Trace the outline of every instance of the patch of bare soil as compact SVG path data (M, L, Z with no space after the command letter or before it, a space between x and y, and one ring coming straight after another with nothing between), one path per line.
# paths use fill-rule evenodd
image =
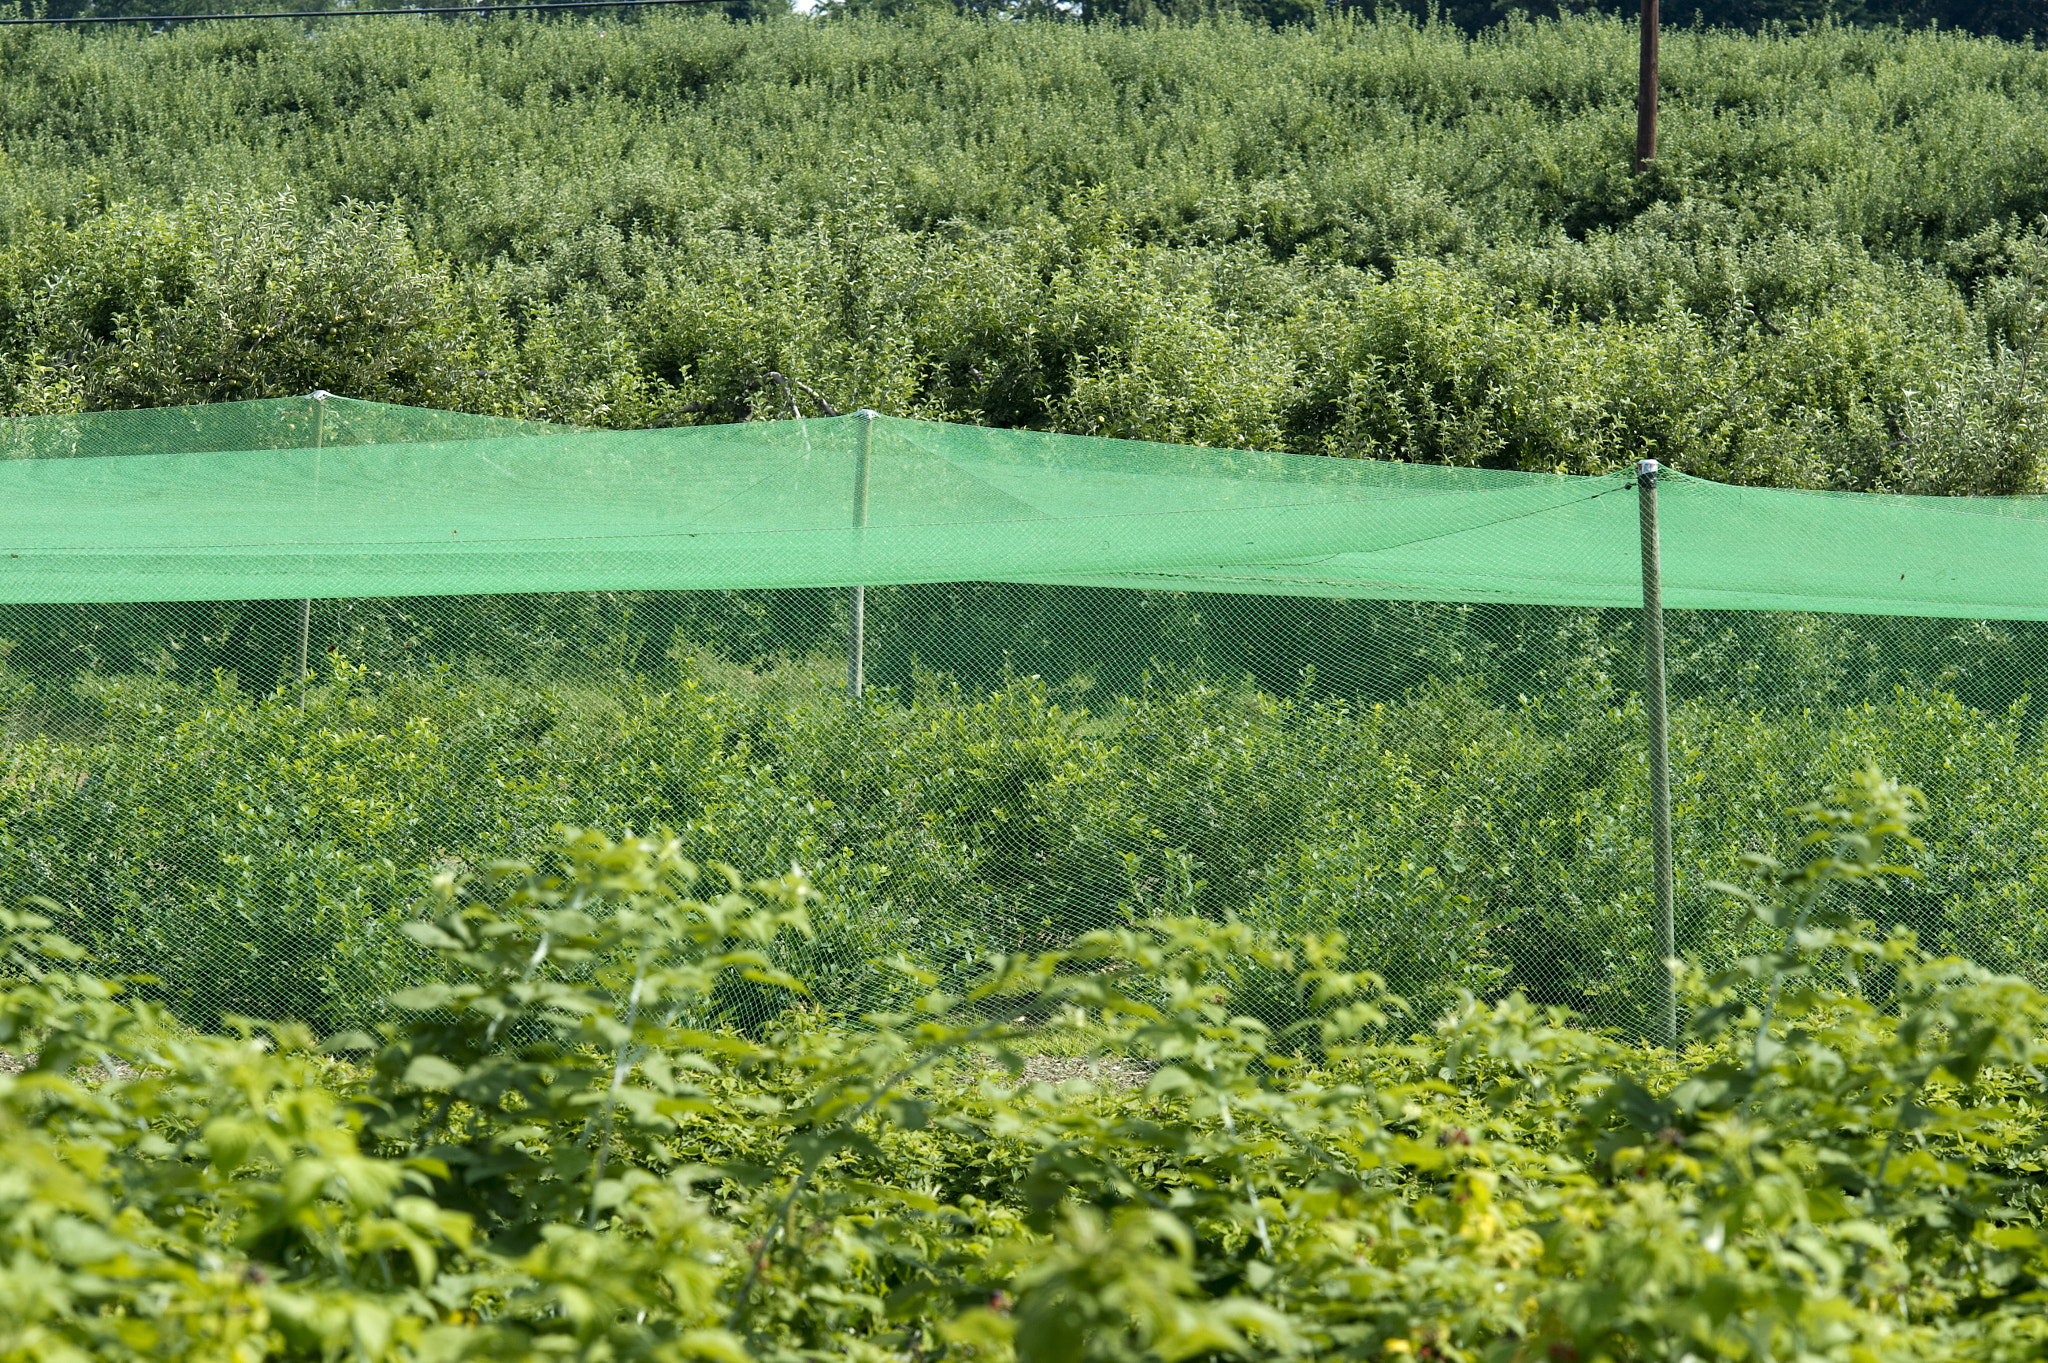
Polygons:
M1055 1086L1076 1078L1104 1087L1127 1090L1143 1087L1156 1067L1140 1061L1104 1058L1034 1056L1025 1058L1022 1074L1017 1082L1022 1085L1042 1083ZM992 1062L986 1062L991 1070L998 1069Z
M108 1077L121 1081L132 1079L137 1071L121 1061L109 1059L102 1064L83 1066L75 1073L75 1077L86 1080ZM0 1050L0 1074L19 1074L37 1061L34 1052L20 1057Z

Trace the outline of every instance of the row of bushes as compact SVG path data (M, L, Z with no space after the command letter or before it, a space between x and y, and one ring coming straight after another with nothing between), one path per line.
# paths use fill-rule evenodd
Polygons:
M1758 484L2006 492L2037 487L2048 426L2037 348L2046 321L2048 57L2029 47L1941 35L1826 29L1801 38L1694 31L1666 46L1665 149L1653 175L1631 177L1633 34L1611 19L1516 25L1472 41L1445 27L1347 18L1282 34L1235 22L1150 28L856 20L733 25L716 16L659 15L631 25L220 25L151 36L7 30L0 59L0 412L150 406L312 391L625 427L786 414L769 370L797 376L844 408L1220 445L1590 472L1651 453L1696 474Z
M1236 637L1195 598L1159 598L1159 615L1214 646L1121 679L1011 669L967 688L898 654L904 685L846 704L833 655L754 662L677 644L659 672L596 663L506 675L448 662L389 656L372 669L334 653L310 686L244 691L233 677L8 675L13 732L0 791L0 880L64 906L66 929L124 970L151 973L186 1017L263 1012L337 1029L421 967L399 929L433 876L539 851L563 822L677 831L692 856L807 870L822 892L815 942L781 963L848 1007L887 999L901 982L879 963L901 957L950 979L989 952L1050 948L1090 929L1165 913L1240 920L1277 931L1341 927L1356 957L1426 1008L1511 987L1629 1031L1644 1029L1659 970L1649 929L1646 764L1627 648L1597 614L1305 602L1339 667L1251 681L1229 652L1237 637L1268 638L1279 615L1261 609ZM2039 666L2027 643L1927 625L1903 642L1822 619L1673 617L1680 944L1692 960L1722 963L1757 943L1707 884L1743 854L1782 848L1795 795L1874 758L1919 780L1945 811L1924 879L1870 912L1995 967L2033 972L2048 955L2048 887L2039 884L2038 829L2048 823L2048 766L2025 681ZM917 602L877 591L877 621L901 620ZM469 608L470 623L517 618L508 601ZM748 619L745 597L721 599L728 618ZM1277 996L1262 1005L1279 1022L1293 1006Z

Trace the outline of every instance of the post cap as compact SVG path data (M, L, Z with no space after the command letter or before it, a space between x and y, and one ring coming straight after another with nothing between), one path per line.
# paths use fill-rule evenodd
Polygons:
M870 408L862 408L856 414L866 420L871 421L880 415L878 412Z
M1659 461L1653 459L1640 460L1638 466L1638 473L1652 475L1660 471Z
M313 400L323 402L333 395L326 390L322 389L316 389L309 395Z

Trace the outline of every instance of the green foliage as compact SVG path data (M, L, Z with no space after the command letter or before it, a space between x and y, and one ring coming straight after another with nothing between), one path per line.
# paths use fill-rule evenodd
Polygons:
M647 15L642 22L194 26L164 35L7 30L0 68L0 411L30 413L328 390L431 406L629 427L787 414L782 372L848 408L1229 446L1597 472L1651 453L1692 473L1741 482L1948 492L2038 490L2048 432L2040 363L2048 59L2034 47L1902 30L1683 31L1665 45L1663 153L1653 175L1629 176L1634 34L1612 17L1512 23L1471 41L1447 25L1341 15L1282 32L1228 18L1183 25L1005 23L924 12L901 22L859 16L735 24L713 13Z
M1337 935L1283 941L1187 917L1085 936L1063 951L988 957L962 991L922 976L905 1005L850 1028L828 1021L772 963L776 942L804 931L813 891L800 874L757 883L692 864L676 841L568 833L541 863L442 878L410 931L446 983L394 994L386 1022L317 1047L302 1028L241 1022L228 1034L191 1033L105 977L36 911L0 917L0 1039L20 1065L0 1075L1 1356L11 1358L750 1359L1634 1358L2023 1360L2042 1349L2040 1069L2048 996L2023 980L1921 952L1906 933L1875 937L1856 905L1909 875L1917 797L1870 771L1807 811L1809 858L1744 898L1783 943L1686 982L1695 1018L1683 1053L1635 1051L1523 1000L1457 1001L1425 1037L1387 1043L1397 1004L1371 975L1344 969ZM1289 1040L1234 1006L1253 975L1287 979L1308 1019ZM1143 1063L1140 1087L1032 1077L1058 1051ZM776 990L788 1008L751 1039L721 1024L726 981ZM1858 986L1874 965L1893 972L1883 1003Z
M2039 14L2024 0L1706 0L1686 11L1668 10L1662 16L1667 27L1691 24L1745 28L1752 31L1778 29L1805 31L1834 25L1885 26L1929 26L2012 39L2026 39L2043 33ZM1472 33L1528 16L1547 18L1587 12L1634 13L1634 8L1614 0L1541 0L1529 5L1509 4L1501 0L1452 0L1433 9L1405 2L1387 6L1424 16L1434 12Z
M993 18L1135 22L1206 19L1229 13L1275 25L1312 24L1326 17L1329 9L1412 13L1419 19L1443 18L1472 33L1532 16L1547 18L1592 12L1629 12L1627 6L1603 0L1539 0L1533 5L1507 4L1502 0L1453 0L1447 4L1380 3L1375 5L1323 4L1308 0L832 0L813 11L899 19L953 13ZM1689 13L1666 18L1718 26L1807 28L1833 23L1868 25L1931 25L1981 34L2023 39L2039 32L2038 16L2020 0L1757 0L1710 0ZM243 0L47 0L32 9L52 16L130 14L134 15L227 13L340 8L332 4ZM728 0L719 10L733 20L760 20L789 13L785 0Z
M60 906L62 928L115 972L155 976L146 994L202 1027L239 1012L299 1021L323 1033L378 1021L381 998L431 969L404 926L436 877L542 853L563 823L675 829L688 857L803 869L822 890L810 939L779 942L773 962L848 1014L906 998L898 957L960 989L986 953L1054 950L1093 929L1183 913L1285 935L1340 929L1352 955L1431 1017L1464 990L1488 999L1510 990L1638 1035L1661 968L1647 930L1647 800L1639 703L1609 671L1634 648L1621 621L1593 613L1347 603L1243 603L1105 593L1070 598L1024 589L872 598L877 647L933 603L964 657L998 639L1024 667L955 685L926 671L851 708L837 695L837 662L757 656L786 614L798 640L830 629L789 602L571 598L529 612L486 601L441 617L438 603L353 607L361 638L413 639L422 661L394 649L372 667L329 654L323 678L303 687L246 690L229 673L181 683L210 647L196 630L153 677L10 671L0 875ZM1920 878L1862 906L1873 920L1990 967L2035 977L2048 953L2048 892L2032 852L2048 807L2032 637L1944 625L1673 615L1670 620L1680 945L1713 970L1773 940L1707 887L1744 854L1789 854L1798 792L1878 761L1916 774L1942 811ZM1131 633L1089 638L1110 663L1166 654L1154 676L1069 671L1072 622L1098 597ZM1300 1015L1286 977L1256 975L1242 1006L1280 1027ZM776 1009L773 990L735 978L723 998L734 1023L755 1028ZM466 655L476 640L533 665L509 676ZM688 641L705 624L751 667ZM665 649L643 636L659 622L682 621ZM462 622L445 658L429 636ZM1256 686L1246 661L1291 690Z

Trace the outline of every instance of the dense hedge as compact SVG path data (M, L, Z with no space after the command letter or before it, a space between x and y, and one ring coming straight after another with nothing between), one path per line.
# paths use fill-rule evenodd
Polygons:
M739 664L680 638L662 672L628 672L575 637L512 676L449 662L391 656L378 674L339 656L310 688L242 689L231 674L100 678L6 672L11 737L0 782L0 883L60 904L62 925L110 968L158 976L156 995L199 1024L231 1012L287 1016L333 1032L425 967L399 930L436 874L539 853L562 822L678 831L690 855L806 868L820 890L815 939L778 962L848 1010L888 1001L903 984L882 962L903 957L951 982L988 952L1047 949L1088 930L1153 915L1190 914L1282 932L1342 929L1353 953L1433 1017L1462 987L1494 998L1510 988L1640 1036L1659 972L1649 927L1646 764L1625 624L1594 613L1374 605L1251 616L1242 635L1170 598L1153 605L1204 644L1125 679L1055 671L1029 652L965 690L915 668L857 709L839 697L836 656ZM2048 895L2034 849L2048 817L2048 764L2028 705L2037 652L1930 621L1908 636L1799 616L1752 621L1673 615L1680 949L1710 969L1759 944L1708 883L1749 852L1789 852L1788 807L1873 757L1921 781L1943 811L1923 878L1867 912L1992 967L2037 974L2048 955ZM1272 644L1290 665L1262 689L1228 665L1244 637ZM897 672L912 603L876 592L877 639L899 639L878 674ZM1275 623L1317 630L1330 673L1303 673ZM1028 641L1010 616L943 616L956 643L979 622ZM1277 994L1256 1005L1278 1026L1295 1006Z
M1449 28L1342 19L1283 33L1235 22L1143 28L926 19L733 25L713 15L656 15L636 24L231 24L153 35L7 30L0 44L0 411L167 404L310 390L619 425L739 419L787 410L770 369L802 379L843 407L1227 445L1588 471L1651 452L1698 475L1796 485L2002 491L2038 487L2045 427L2039 344L2048 260L2048 53L1940 34L1828 29L1802 37L1690 31L1667 44L1664 153L1653 175L1630 177L1634 34L1612 19L1513 25L1472 41Z

